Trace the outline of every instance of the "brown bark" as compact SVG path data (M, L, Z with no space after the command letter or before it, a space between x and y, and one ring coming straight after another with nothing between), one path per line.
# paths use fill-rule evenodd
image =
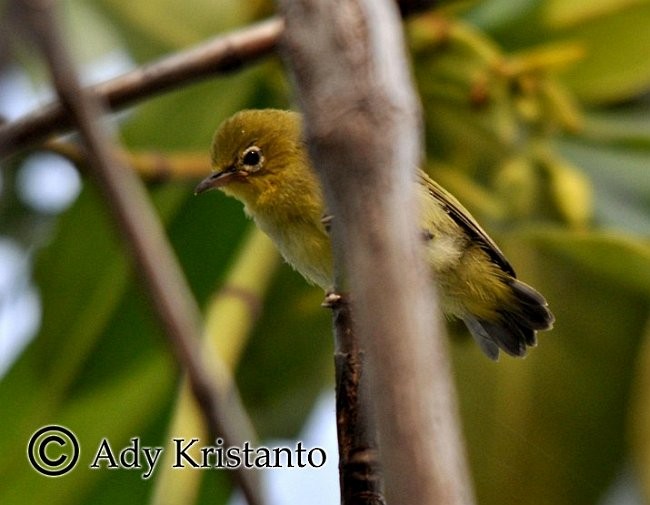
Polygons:
M446 343L430 278L418 239L418 211L414 194L415 168L419 165L421 150L420 112L409 74L397 9L394 4L385 0L285 0L280 3L285 21L284 55L294 77L298 101L304 113L306 136L312 160L323 182L328 212L333 215L332 232L337 269L345 273L354 302L354 317L361 345L367 353L370 397L379 432L381 464L384 472L386 501L390 504L467 505L474 501L467 469Z

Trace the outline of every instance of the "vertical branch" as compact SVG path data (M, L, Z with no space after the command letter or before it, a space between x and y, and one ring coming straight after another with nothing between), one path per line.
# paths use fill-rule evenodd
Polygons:
M312 159L323 183L329 213L333 215L332 233L336 259L342 258L354 300L355 318L362 347L367 351L370 392L377 421L387 503L468 505L474 502L463 448L454 389L441 322L418 236L418 211L414 194L415 169L420 163L421 137L418 105L409 76L396 5L386 0L286 0L280 1L287 28L283 40L286 59L294 75L299 102L305 114L306 135Z
M336 411L339 458L339 473L342 505L384 505L382 476L378 455L378 447L376 427L370 411L368 380L365 371L365 353L360 349L358 340L355 334L349 302L343 298L332 305L335 337Z
M212 436L222 436L226 445L240 445L245 439L239 428L244 425L245 412L238 401L238 396L233 387L225 393L216 388L212 377L201 361L197 341L200 324L199 312L158 219L142 184L134 173L120 163L113 148L109 135L99 120L103 111L95 95L82 88L74 66L66 49L58 26L52 0L14 0L13 6L45 56L60 101L79 129L86 148L91 169L131 253L178 360L187 371L192 390L205 417ZM250 505L264 503L256 473L240 469L235 474Z

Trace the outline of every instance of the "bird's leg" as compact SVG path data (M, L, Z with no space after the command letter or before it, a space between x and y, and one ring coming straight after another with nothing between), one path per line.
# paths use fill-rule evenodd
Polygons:
M321 304L321 306L334 310L340 307L341 304L345 302L344 295L336 292L332 286L326 292L325 298ZM333 220L334 216L325 212L321 218L321 222L324 227L326 232L329 234L331 230L331 224Z

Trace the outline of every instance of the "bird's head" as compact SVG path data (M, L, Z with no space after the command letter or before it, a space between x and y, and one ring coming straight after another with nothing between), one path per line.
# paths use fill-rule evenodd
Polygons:
M277 196L298 183L302 184L305 177L312 178L309 167L301 131L301 117L298 113L271 109L263 110L245 110L237 113L222 123L216 131L212 146L212 165L214 172L196 186L195 194L199 194L217 188L240 200L253 211L259 204L261 199L275 199L277 204Z

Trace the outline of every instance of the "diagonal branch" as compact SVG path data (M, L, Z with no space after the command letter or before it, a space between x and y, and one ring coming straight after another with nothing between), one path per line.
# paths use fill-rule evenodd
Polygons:
M168 337L178 360L187 372L195 396L205 417L212 437L221 436L227 446L241 445L249 434L240 432L245 414L234 388L224 393L215 386L214 379L204 365L200 357L197 337L200 325L200 314L161 226L149 201L145 190L135 173L119 163L112 147L110 136L99 119L102 111L96 96L82 88L74 67L63 43L63 39L55 20L52 0L13 0L15 10L44 55L61 102L80 131L86 147L91 169L131 253L144 282L153 305ZM256 473L239 468L235 475L250 505L260 505L264 503Z
M273 52L284 26L283 21L277 18L271 19L211 40L188 50L176 53L90 88L91 92L111 109L115 110L162 92L172 90L210 76L227 73L239 68L245 63L250 63ZM18 150L42 141L49 135L68 131L73 127L73 123L62 102L53 102L15 121L0 126L0 158Z
M278 17L267 20L213 39L188 50L178 52L91 88L92 92L113 111L157 94L175 89L211 76L228 73L274 52L284 29L284 21ZM0 125L0 159L10 154L43 141L49 135L69 131L73 125L62 104L55 101L13 122ZM397 0L398 4L404 16L419 12L436 4L436 0Z

